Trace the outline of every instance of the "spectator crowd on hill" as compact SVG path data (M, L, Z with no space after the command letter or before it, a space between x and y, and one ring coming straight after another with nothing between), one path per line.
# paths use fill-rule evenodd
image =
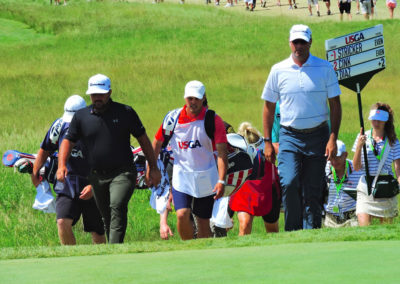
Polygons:
M337 11L339 14L339 19L343 21L343 14L346 13L348 21L352 19L351 10L352 2L355 2L356 8L356 14L363 14L365 19L372 19L377 15L376 6L377 0L337 0L337 3L331 3L331 0L321 0L325 3L326 9L326 15L329 16L334 14L333 6L337 6ZM302 4L296 3L296 0L288 0L288 4L284 4L279 0L268 4L266 0L260 0L260 8L285 7L290 10L301 8ZM315 7L316 15L321 18L321 12L318 0L307 0L308 15L313 16L312 8ZM386 0L386 5L389 12L389 18L393 18L394 10L397 6L397 0ZM257 4L257 0L243 0L244 4L246 10L252 12L255 10ZM226 8L231 8L240 5L239 0L227 0L224 6ZM220 0L214 0L214 6L221 6ZM164 2L163 0L155 0L151 3L158 4ZM205 0L205 4L212 4L212 0ZM185 4L185 0L180 0L179 4Z

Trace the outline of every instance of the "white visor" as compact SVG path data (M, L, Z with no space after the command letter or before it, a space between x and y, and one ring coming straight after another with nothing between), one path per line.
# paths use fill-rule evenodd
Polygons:
M372 109L374 110L371 110L368 118L369 120L373 120L384 121L384 122L388 121L389 117L389 113L383 110L376 109Z

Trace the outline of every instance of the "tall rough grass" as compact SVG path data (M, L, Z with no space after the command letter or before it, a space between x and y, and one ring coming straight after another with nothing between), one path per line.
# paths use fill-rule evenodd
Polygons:
M184 85L188 80L198 79L205 83L210 106L235 127L242 121L250 121L261 130L261 92L270 69L273 64L289 56L290 51L287 42L289 26L299 22L299 18L258 16L201 6L165 4L161 7L147 3L73 1L66 7L49 6L47 1L24 1L0 0L0 153L10 148L31 153L36 152L51 122L63 114L63 104L68 96L75 93L83 95L87 86L87 78L96 73L106 73L112 80L113 98L117 101L131 105L136 109L145 124L148 133L151 138L159 126L165 113L170 109L182 106ZM58 245L58 240L54 215L46 215L31 209L35 191L27 175L13 174L12 170L0 166L0 247L50 245ZM396 112L400 111L399 102L396 98L398 89L399 61L397 46L399 41L399 21L382 21L384 26L387 69L374 77L362 92L364 114L372 103L378 100L390 103ZM129 224L126 242L158 239L158 218L148 205L149 191L137 191L129 205ZM313 31L312 53L320 57L325 57L324 40L375 25L378 21L342 23L328 21L317 23L303 19L303 23L308 23ZM342 87L343 118L340 136L350 147L359 128L356 94ZM90 239L78 225L75 230L79 243L90 243ZM263 232L262 222L257 219L254 232ZM172 214L170 223L175 228ZM133 139L131 144L138 145ZM235 229L230 235L237 234Z

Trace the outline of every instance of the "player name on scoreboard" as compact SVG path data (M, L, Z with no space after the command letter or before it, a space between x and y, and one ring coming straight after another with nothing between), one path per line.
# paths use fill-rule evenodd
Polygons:
M325 41L325 46L327 53L327 59L332 65L339 81L376 70L385 69L385 56L383 32L383 25L377 25L377 26L340 37L328 40Z

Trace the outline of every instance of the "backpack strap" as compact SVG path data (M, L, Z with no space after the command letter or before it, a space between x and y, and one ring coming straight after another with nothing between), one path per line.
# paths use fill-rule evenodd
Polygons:
M167 113L167 114L164 118L162 126L163 132L164 141L162 145L163 148L167 146L172 136L178 120L180 114L183 108L177 108Z
M208 137L212 140L214 139L215 127L215 111L208 109L206 112L204 122L205 130Z
M180 114L183 108L179 108L171 111L164 117L163 124L162 123L164 141L162 145L164 149L168 144L173 134ZM215 125L215 111L211 110L207 110L205 115L204 124L206 133L208 137L212 140L214 139Z

